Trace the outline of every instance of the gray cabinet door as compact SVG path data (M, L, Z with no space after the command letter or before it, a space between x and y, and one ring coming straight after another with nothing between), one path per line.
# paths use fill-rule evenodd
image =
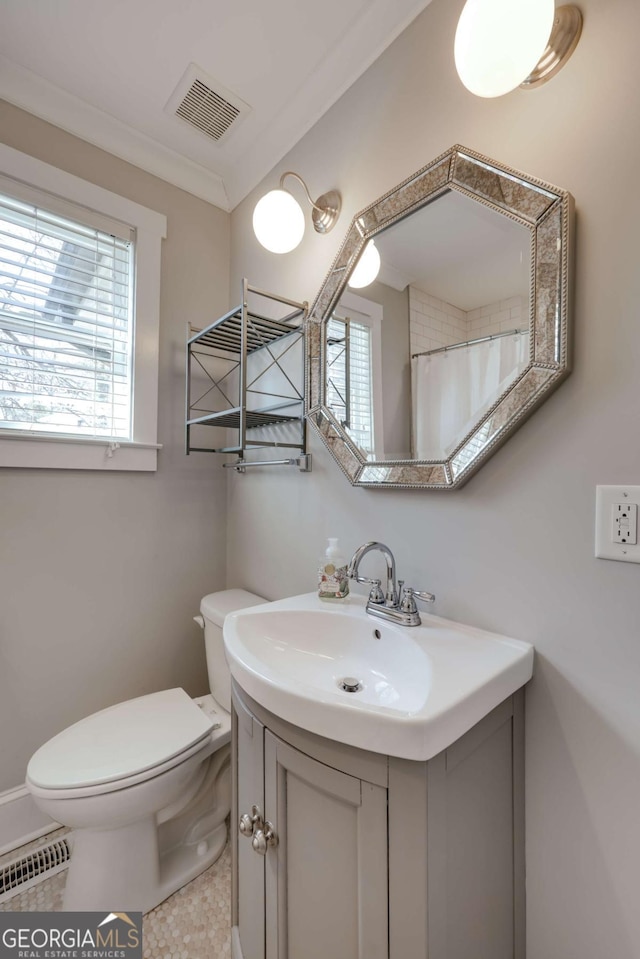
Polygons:
M523 716L522 696L513 697L501 704L462 737L426 764L396 759L389 761L390 952L392 959L523 959L525 953L524 930Z
M345 774L303 754L265 730L265 815L273 824L279 844L269 849L265 858L266 959L388 959L387 790Z
M233 700L236 713L235 730L236 757L234 781L236 796L233 806L234 814L232 825L234 860L233 872L234 892L233 928L234 954L246 959L264 959L265 923L264 919L265 903L264 894L265 862L263 857L253 851L250 838L240 835L238 828L239 819L244 814L249 814L255 804L264 812L264 727L237 698Z

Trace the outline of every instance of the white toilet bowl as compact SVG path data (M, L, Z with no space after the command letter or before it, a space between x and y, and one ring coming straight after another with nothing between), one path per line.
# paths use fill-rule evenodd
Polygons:
M165 690L112 706L80 721L44 744L29 761L26 783L37 805L52 819L75 830L63 904L64 910L148 911L214 862L223 850L227 836L226 818L230 810L230 702L219 703L210 695L193 701L183 689ZM263 602L261 598L237 589L205 597L202 604L210 678L214 686L211 651L215 648L215 673L227 673L214 684L221 698L228 697L229 672L220 656L222 648L222 620L228 611Z

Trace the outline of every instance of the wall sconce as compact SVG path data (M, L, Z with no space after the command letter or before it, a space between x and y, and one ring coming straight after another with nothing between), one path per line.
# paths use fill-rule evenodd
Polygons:
M306 185L302 178L294 172L288 171L281 176L279 189L272 190L258 201L253 214L253 228L257 239L268 251L275 253L288 253L297 247L302 239L305 228L304 213L298 202L283 185L286 177L294 177L302 184L308 200L312 207L312 221L316 232L323 234L328 233L334 226L339 216L341 208L341 197L338 191L332 190L313 201Z
M473 93L482 97L499 97L520 86L527 90L542 85L559 71L572 54L579 40L582 27L582 17L579 9L570 3L555 9L554 0L467 0L460 17L455 35L454 54L457 71L463 84Z
M374 241L370 240L365 247L355 268L347 281L349 287L359 289L367 286L375 280L380 269L381 264L381 260L379 252L375 246Z

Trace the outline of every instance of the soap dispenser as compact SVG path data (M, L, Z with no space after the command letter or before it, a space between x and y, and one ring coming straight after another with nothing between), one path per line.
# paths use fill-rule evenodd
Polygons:
M347 563L339 547L337 538L329 538L327 549L319 564L318 577L318 594L321 599L329 599L334 600L343 599L349 594L349 580L347 572Z

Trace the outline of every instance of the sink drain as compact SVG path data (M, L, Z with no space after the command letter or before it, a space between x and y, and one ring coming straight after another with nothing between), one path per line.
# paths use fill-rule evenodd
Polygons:
M357 678L351 677L345 677L337 681L339 688L346 692L353 693L360 691L363 687L362 683Z

